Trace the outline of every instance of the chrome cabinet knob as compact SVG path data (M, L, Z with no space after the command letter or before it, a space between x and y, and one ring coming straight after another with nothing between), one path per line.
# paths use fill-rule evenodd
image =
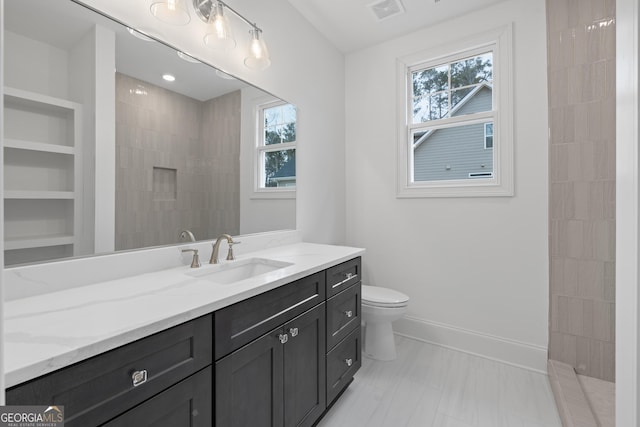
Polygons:
M136 370L138 371L134 371L131 375L132 381L133 386L136 387L146 382L148 377L147 372L147 370Z
M345 359L345 364L349 367L351 367L353 363L353 359L349 358Z
M295 328L291 328L289 329L289 333L290 333L292 337L296 337L298 335L299 331L297 327Z
M279 334L279 336L278 337L281 343L281 344L285 344L288 340L288 335L286 334Z
M352 310L348 310L344 312L345 316L348 318L354 317L353 316L353 312Z

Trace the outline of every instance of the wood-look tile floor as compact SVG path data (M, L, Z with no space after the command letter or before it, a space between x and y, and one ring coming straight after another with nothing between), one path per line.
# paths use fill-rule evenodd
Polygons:
M363 358L363 364L352 383L324 419L319 423L318 427L553 427L562 427L547 376L487 359L402 337L396 336L398 358L392 362L382 362Z

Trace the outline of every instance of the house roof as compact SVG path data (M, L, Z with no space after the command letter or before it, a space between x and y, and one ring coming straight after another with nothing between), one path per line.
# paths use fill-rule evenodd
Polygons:
M492 85L486 82L483 82L479 84L460 101L455 107L451 109L451 116L455 116L457 111L458 111L466 104L476 95L484 88L486 88L492 91ZM414 149L418 147L427 139L438 129L430 129L423 134L418 140L414 142Z

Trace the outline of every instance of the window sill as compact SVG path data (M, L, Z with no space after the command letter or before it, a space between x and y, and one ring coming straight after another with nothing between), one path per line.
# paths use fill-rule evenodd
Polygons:
M442 181L399 186L396 198L432 198L471 197L510 197L514 196L513 186L511 182L504 183L500 183L495 179L487 180L479 180L466 181Z
M250 197L250 199L271 199L275 200L280 199L296 199L296 188L291 188L289 189L263 189L255 191L255 189L253 193Z

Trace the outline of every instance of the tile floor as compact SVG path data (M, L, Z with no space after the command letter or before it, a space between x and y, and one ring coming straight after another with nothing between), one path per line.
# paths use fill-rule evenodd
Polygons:
M381 362L363 358L363 364L354 381L317 427L562 427L547 376L479 357L402 337L396 336L398 358L392 362Z

